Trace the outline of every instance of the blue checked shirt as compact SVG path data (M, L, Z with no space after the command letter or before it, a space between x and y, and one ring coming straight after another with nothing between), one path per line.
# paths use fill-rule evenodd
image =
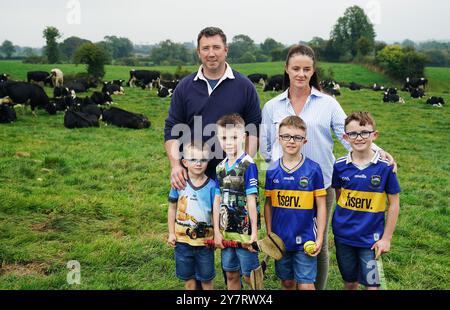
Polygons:
M299 116L304 120L307 126L307 138L308 142L302 147L302 153L307 157L318 163L322 169L325 188L330 187L335 158L333 154L333 141L331 131L333 131L338 139L346 149L350 151L351 147L343 138L346 114L338 102L332 97L323 93L312 86L311 92ZM287 90L266 103L262 112L262 120L260 141L261 145L260 152L264 159L274 161L281 157L282 153L282 149L278 142L278 127L280 122L287 116L296 115L288 97L288 90ZM379 150L377 146L373 145L372 149Z

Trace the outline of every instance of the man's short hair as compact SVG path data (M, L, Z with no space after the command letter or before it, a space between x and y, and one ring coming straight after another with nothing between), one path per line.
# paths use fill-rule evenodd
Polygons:
M239 126L240 127L245 128L245 122L243 118L237 113L231 113L233 114L228 114L221 117L219 119L216 124L221 127L235 126Z
M303 119L298 116L288 116L282 120L279 126L279 129L284 126L289 127L287 126L292 127L303 130L306 134L306 124Z
M220 35L225 46L227 45L227 41L226 36L223 31L219 28L215 27L207 27L200 31L200 32L198 35L197 42L197 46L199 49L199 44L200 40L203 36L208 37L212 37L218 35Z
M360 126L371 125L375 131L376 127L375 120L369 112L361 111L359 112L354 112L349 115L345 120L345 127L352 121L358 121Z

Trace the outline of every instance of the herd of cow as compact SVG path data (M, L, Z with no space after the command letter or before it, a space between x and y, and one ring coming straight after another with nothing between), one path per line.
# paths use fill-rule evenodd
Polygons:
M403 98L399 96L397 88L391 87L386 87L375 83L370 87L366 87L362 85L352 82L348 84L341 83L341 85L334 80L324 80L319 84L324 92L332 96L337 96L341 95L340 90L341 86L346 87L353 91L364 89L371 89L374 91L383 91L383 101L395 103L396 102L404 103L405 102ZM276 75L269 77L265 74L257 74L248 75L248 78L254 83L258 83L263 85L263 91L280 91L283 89L284 75ZM411 78L407 77L403 86L400 90L409 92L412 98L421 98L425 96L425 88L428 82L427 78ZM441 107L444 103L444 98L432 96L427 99L426 103L432 105Z
M112 95L124 95L123 80L115 80L103 83L101 91L94 91L90 97L80 98L77 94L86 92L91 88L98 88L98 81L81 78L76 78L65 82L63 72L56 68L49 72L43 71L32 71L27 73L27 81L16 81L10 80L8 74L0 74L0 123L6 123L16 120L16 114L13 107L18 104L28 104L31 108L33 115L36 108L45 109L49 114L54 115L59 111L65 111L64 123L67 128L98 126L99 119L111 124L132 128L145 128L151 125L145 116L116 108L105 109L101 106L113 104ZM140 70L131 70L127 86L132 87L140 87L144 89L156 89L158 97L170 97L178 84L179 80L175 78L162 80L160 71ZM404 102L403 98L399 96L397 88L381 86L375 83L370 87L365 87L354 82L347 85L331 80L323 80L321 86L323 91L333 96L339 96L341 85L355 91L365 88L383 92L383 102ZM269 77L265 74L256 73L248 75L249 80L256 84L263 84L263 91L283 91L284 75L276 75ZM409 92L412 98L420 98L425 96L425 88L428 82L427 78L411 78L407 77L401 90ZM435 106L441 106L445 103L443 97L428 97L426 103ZM44 90L45 85L53 87L53 98L49 98Z

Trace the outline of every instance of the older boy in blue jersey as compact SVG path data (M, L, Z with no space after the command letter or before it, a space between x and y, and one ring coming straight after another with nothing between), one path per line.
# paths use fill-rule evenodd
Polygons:
M258 171L253 159L244 152L246 136L244 119L238 114L232 113L221 117L217 123L217 133L220 144L227 157L216 167L217 176L216 181L216 195L213 208L214 228L214 239L217 247L221 248L222 267L226 275L227 289L234 290L241 288L240 274L243 274L245 282L250 283L250 272L259 266L257 253L248 245L248 249L242 248L223 248L222 239L238 241L249 244L257 240L258 220L257 202L258 188Z
M304 156L301 152L302 146L307 142L306 135L306 124L299 116L288 116L279 124L279 142L282 148L283 156L269 167L266 175L265 190L266 201L264 210L267 232L273 232L282 238L286 246L286 253L282 259L274 263L277 276L281 279L282 289L293 290L298 289L313 290L317 272L317 256L320 252L322 246L326 221L326 195L321 168L317 163ZM315 241L316 245L313 253L306 253L303 248L306 241Z
M388 165L387 161L381 160L378 152L373 151L371 147L372 143L378 136L375 126L375 121L368 112L354 112L346 118L344 139L351 145L352 151L347 155L337 160L334 166L332 185L335 189L337 203L332 222L338 266L345 284L345 289L352 290L358 289L360 283L368 289L379 289L380 286L376 261L380 255L389 251L399 212L399 197L400 187L396 176L393 172L393 167ZM385 224L386 200L390 201Z
M185 281L185 287L188 291L196 289L196 281L201 282L201 287L205 290L213 289L213 278L215 277L214 262L214 250L205 246L205 240L213 238L212 217L212 207L215 195L215 182L206 176L205 172L208 163L209 153L202 142L194 142L184 146L182 164L186 167L188 174L187 184L186 188L179 190L172 188L169 194L168 225L169 231L168 244L175 247L176 275L180 279Z

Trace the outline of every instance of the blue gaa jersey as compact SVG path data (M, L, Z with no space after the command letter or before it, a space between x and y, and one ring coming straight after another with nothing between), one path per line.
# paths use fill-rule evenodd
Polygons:
M265 197L271 199L272 211L272 231L282 239L286 246L287 251L303 251L303 244L308 241L315 241L317 234L316 210L315 197L322 196L326 196L326 192L324 188L323 174L319 165L315 162L304 156L297 166L289 170L284 166L281 158L272 164L267 171L265 185Z
M396 175L392 172L393 166L388 166L388 162L380 159L378 151L369 164L365 167L357 167L352 161L350 152L347 156L339 158L334 165L332 180L332 187L342 190L333 216L332 225L335 239L350 246L366 248L371 248L374 243L382 238L384 229L387 194L396 194L400 192L400 187Z

